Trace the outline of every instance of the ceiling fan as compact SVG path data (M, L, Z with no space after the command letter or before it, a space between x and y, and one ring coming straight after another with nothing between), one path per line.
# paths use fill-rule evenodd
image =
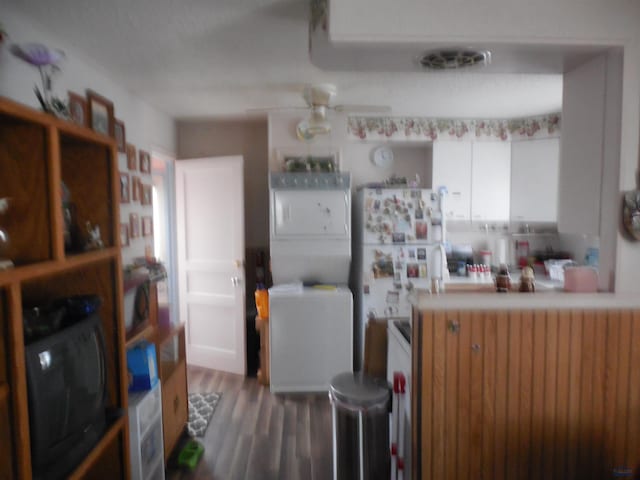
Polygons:
M298 123L296 127L296 133L298 138L302 141L308 141L319 135L327 134L331 132L331 124L327 117L328 111L333 110L337 112L341 112L345 111L367 113L382 113L389 112L390 108L386 106L364 105L334 105L331 103L337 92L336 86L331 84L306 84L302 92L302 96L306 104L306 107L285 107L267 110L305 109L309 110L309 115Z
M339 112L349 111L367 113L380 113L389 112L390 108L385 106L365 105L332 105L331 103L337 92L336 86L330 84L309 84L304 87L302 96L310 110L309 116L298 123L296 129L296 133L299 139L304 141L310 140L316 136L330 133L331 129L331 124L327 118L327 111L332 110Z

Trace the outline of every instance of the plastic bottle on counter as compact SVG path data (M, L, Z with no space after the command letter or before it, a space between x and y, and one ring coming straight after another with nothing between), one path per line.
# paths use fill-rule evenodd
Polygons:
M511 279L506 264L502 264L499 268L498 272L496 276L496 290L499 292L508 292L511 287Z
M473 265L469 265L468 268L469 278L472 280L477 281L479 276L478 273L478 265L474 264Z
M491 277L491 269L489 264L483 264L482 267L482 271L483 281L488 282L486 281L490 281Z
M255 301L258 315L261 319L265 319L269 318L269 302L268 291L263 284L257 284L255 295Z
M492 261L492 252L489 250L481 250L480 253L480 257L483 265L491 265Z

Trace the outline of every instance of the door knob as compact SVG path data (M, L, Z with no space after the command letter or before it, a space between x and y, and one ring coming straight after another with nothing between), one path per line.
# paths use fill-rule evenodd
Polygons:
M455 334L459 333L460 329L460 323L454 320L448 320L447 324L447 328L451 333Z

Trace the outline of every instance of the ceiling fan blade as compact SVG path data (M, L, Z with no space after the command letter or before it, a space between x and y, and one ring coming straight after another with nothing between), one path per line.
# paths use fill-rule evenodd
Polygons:
M246 113L251 114L263 113L278 112L290 111L303 110L309 110L309 107L305 106L271 106L273 107L250 108L245 110Z
M391 107L382 105L361 105L339 104L341 105L336 105L331 108L338 112L366 113L391 113Z

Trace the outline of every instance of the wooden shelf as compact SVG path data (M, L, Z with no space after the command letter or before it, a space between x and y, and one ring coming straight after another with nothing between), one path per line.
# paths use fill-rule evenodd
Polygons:
M51 125L61 132L80 138L111 147L115 147L116 143L115 139L95 132L87 127L80 126L67 120L59 119L40 111L34 110L24 105L4 97L0 97L0 114L7 115L18 118L24 121L31 122L47 126Z
M149 324L142 329L132 332L132 336L127 336L126 343L126 348L130 347L139 341L145 339L152 341L153 339L155 329L153 325Z
M121 433L125 424L126 416L122 415L110 425L101 439L83 461L73 472L68 478L69 480L74 479L80 479L84 478L88 471L119 433Z
M159 346L163 345L169 340L181 332L185 330L185 323L181 323L176 326L157 326L156 333L154 339L155 343Z
M18 266L12 269L6 270L0 272L0 286L6 285L16 282L38 278L42 278L73 270L87 267L93 264L117 258L119 254L117 248L113 247L95 251L82 253L67 257L63 260L57 261L48 261L22 266Z
M32 478L27 376L24 364L24 338L22 315L24 306L45 305L58 298L76 295L95 295L101 299L100 314L105 350L107 403L122 414L111 417L104 435L73 473L71 478L119 478L127 476L129 463L127 408L127 378L124 327L122 315L122 268L120 255L118 154L114 139L0 96L0 163L3 167L0 182L2 196L11 198L8 214L3 217L3 225L12 240L5 255L17 264L12 269L0 271L0 412L0 444L5 455L0 455L0 478ZM106 249L65 253L65 223L62 200L64 192L78 230L72 229L72 245L84 245L83 230L87 222L99 228Z
M7 383L0 383L0 402L1 402L5 401L8 396L10 392L9 387Z

